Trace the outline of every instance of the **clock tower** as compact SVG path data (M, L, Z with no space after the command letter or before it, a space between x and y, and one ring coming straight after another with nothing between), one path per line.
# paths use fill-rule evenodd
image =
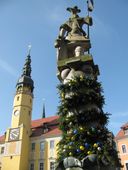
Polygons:
M29 54L26 59L23 69L23 72L16 85L16 93L15 93L13 106L12 117L11 128L8 129L6 133L5 142L5 154L3 160L3 165L2 170L28 170L29 168L29 148L30 144L31 126L31 119L32 111L33 95L34 83L32 79L31 78L31 59L30 54Z

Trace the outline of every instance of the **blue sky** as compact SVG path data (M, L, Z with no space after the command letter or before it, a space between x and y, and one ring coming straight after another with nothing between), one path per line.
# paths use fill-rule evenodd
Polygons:
M15 86L18 79L21 74L23 66L27 53L27 47L30 43L32 47L31 55L32 59L32 77L35 83L33 113L33 119L41 118L43 103L43 98L45 98L47 116L56 115L59 100L56 87L59 82L56 77L56 49L54 49L54 41L58 34L59 26L67 20L70 14L66 11L66 7L78 5L82 11L80 15L84 17L87 13L86 8L86 0L35 0L0 0L0 73L1 77L0 86L0 135L2 135L11 124L11 119L13 100L15 93ZM106 104L104 107L104 111L111 113L109 125L108 127L116 134L122 124L128 121L128 75L127 77L128 69L128 23L127 19L128 15L128 0L95 0L95 8L92 14L94 24L91 30L91 35L92 47L91 52L93 56L95 63L99 65L101 75L98 80L102 82Z

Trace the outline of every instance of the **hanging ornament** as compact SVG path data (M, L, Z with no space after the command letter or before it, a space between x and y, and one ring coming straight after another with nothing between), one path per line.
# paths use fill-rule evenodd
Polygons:
M83 132L84 128L80 126L79 128L81 132L82 130Z
M95 132L96 130L93 126L91 129L92 132Z
M93 153L90 151L87 152L88 156L89 155Z
M102 150L101 147L98 147L97 150L100 151Z
M74 141L75 140L75 136L74 136L70 138L72 139L70 140Z
M68 122L70 120L67 118L64 120Z
M73 123L71 122L67 125L70 127L72 127Z
M61 93L61 98L64 99L65 97L64 93Z
M80 149L77 149L76 152L79 153L80 151Z
M88 130L87 134L90 135L90 132Z
M70 142L69 145L73 145L73 142Z
M72 156L74 154L71 152L70 151L69 156Z
M66 152L66 149L63 149L63 152Z
M96 143L92 146L95 148L99 147L98 146L98 144Z
M73 132L75 134L79 133L78 132L76 128Z
M85 149L84 146L81 145L80 148L80 150L84 151L83 150Z
M83 75L80 75L80 81L83 81L84 77Z
M84 144L84 145L87 150L89 148L89 144L87 143Z
M68 146L66 145L65 144L63 148L66 149L67 149Z
M67 117L71 117L75 115L74 114L73 112L69 112L67 116Z
M70 130L66 132L68 133L66 134L71 135L72 134L72 130Z
M72 149L72 146L67 147L70 149Z

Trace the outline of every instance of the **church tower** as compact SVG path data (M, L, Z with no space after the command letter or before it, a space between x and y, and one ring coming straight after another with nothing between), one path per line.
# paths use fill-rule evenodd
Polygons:
M32 79L31 78L31 59L30 54L29 54L26 59L23 69L23 72L16 85L16 93L15 93L13 106L12 117L11 127L7 130L5 140L5 154L3 160L3 169L1 170L28 170L29 168L29 148L30 144L31 126L31 119L32 111L33 95L34 83Z

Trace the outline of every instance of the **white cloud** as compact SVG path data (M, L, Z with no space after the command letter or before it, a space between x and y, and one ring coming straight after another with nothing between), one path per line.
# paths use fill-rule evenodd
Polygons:
M17 77L17 73L15 69L8 63L5 61L1 59L0 60L0 68L2 69L11 75L15 77Z

